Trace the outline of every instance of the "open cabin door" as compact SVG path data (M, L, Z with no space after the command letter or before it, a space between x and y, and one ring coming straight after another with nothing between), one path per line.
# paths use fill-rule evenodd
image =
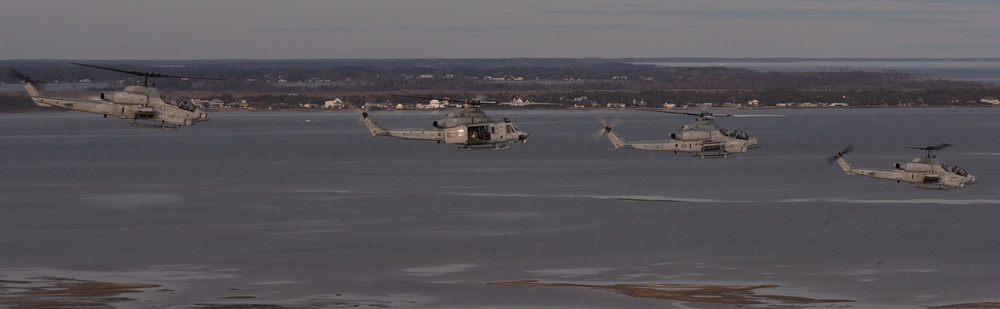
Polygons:
M482 125L472 125L468 126L468 140L469 144L482 144L489 143L492 139L492 135L496 132L493 132L494 128L487 124Z

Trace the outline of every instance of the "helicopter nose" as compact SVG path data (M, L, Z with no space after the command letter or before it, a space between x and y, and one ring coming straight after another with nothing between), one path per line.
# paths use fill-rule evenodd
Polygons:
M518 138L522 144L526 144L527 139L528 135L529 134L525 133L521 135L519 135L519 138Z

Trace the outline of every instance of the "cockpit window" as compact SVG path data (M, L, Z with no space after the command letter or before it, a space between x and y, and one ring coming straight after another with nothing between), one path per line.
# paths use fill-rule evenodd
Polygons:
M165 98L161 96L161 98L166 104L177 106L182 109L188 111L196 111L197 107L193 102L186 98L179 98L165 97Z
M962 168L957 166L953 166L942 164L941 167L945 170L957 174L955 175L964 176L968 176L968 173Z
M749 139L749 135L746 133L742 131L738 130L733 130L730 134L730 136L735 138L743 140L747 140Z
M719 132L725 136L732 137L743 140L747 140L749 139L749 135L748 134L744 132L739 130L735 130L729 131L730 130L719 128Z

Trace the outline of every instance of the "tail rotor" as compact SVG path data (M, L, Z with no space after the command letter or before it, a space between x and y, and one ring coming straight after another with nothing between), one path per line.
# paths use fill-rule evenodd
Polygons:
M834 161L846 154L854 151L854 147L853 144L849 144L845 149L835 155L828 158L827 159L828 165L832 165Z
M365 127L364 122L365 119L369 117L369 106L366 105L361 108L361 112L359 116L361 116L355 121L355 126L360 127Z
M608 120L602 116L598 118L598 122L602 125L602 128L593 134L595 140L606 134L611 132L614 127L618 126L621 122L620 118L616 117L610 122L606 121Z
M20 72L15 69L11 68L8 73L8 76L12 78L17 79L24 82L28 84L32 84L40 90L44 90L45 86L45 83L32 80L30 77Z

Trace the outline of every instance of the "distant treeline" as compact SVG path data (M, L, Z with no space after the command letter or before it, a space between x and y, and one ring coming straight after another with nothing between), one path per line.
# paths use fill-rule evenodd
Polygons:
M468 98L474 94L486 94L496 101L518 97L535 102L573 104L573 99L584 97L599 103L645 101L652 107L665 103L745 103L749 100L758 100L761 105L808 102L841 102L853 105L888 105L905 104L924 105L974 104L984 97L1000 96L997 86L972 82L929 79L919 75L888 71L764 72L725 67L681 68L636 64L664 59L422 59L362 60L343 59L339 60L199 60L90 61L85 63L131 71L153 72L166 75L221 78L225 81L186 80L167 78L151 79L158 87L174 92L192 91L218 93L216 97L226 101L245 100L261 107L296 107L306 103L315 104L338 97L352 104L389 101L388 93L418 93L456 98ZM36 80L70 82L85 80L108 83L110 90L118 90L126 85L141 82L142 78L116 72L72 65L68 61L48 60L12 61L0 61L0 71L14 68ZM16 78L5 76L0 81L16 84Z

